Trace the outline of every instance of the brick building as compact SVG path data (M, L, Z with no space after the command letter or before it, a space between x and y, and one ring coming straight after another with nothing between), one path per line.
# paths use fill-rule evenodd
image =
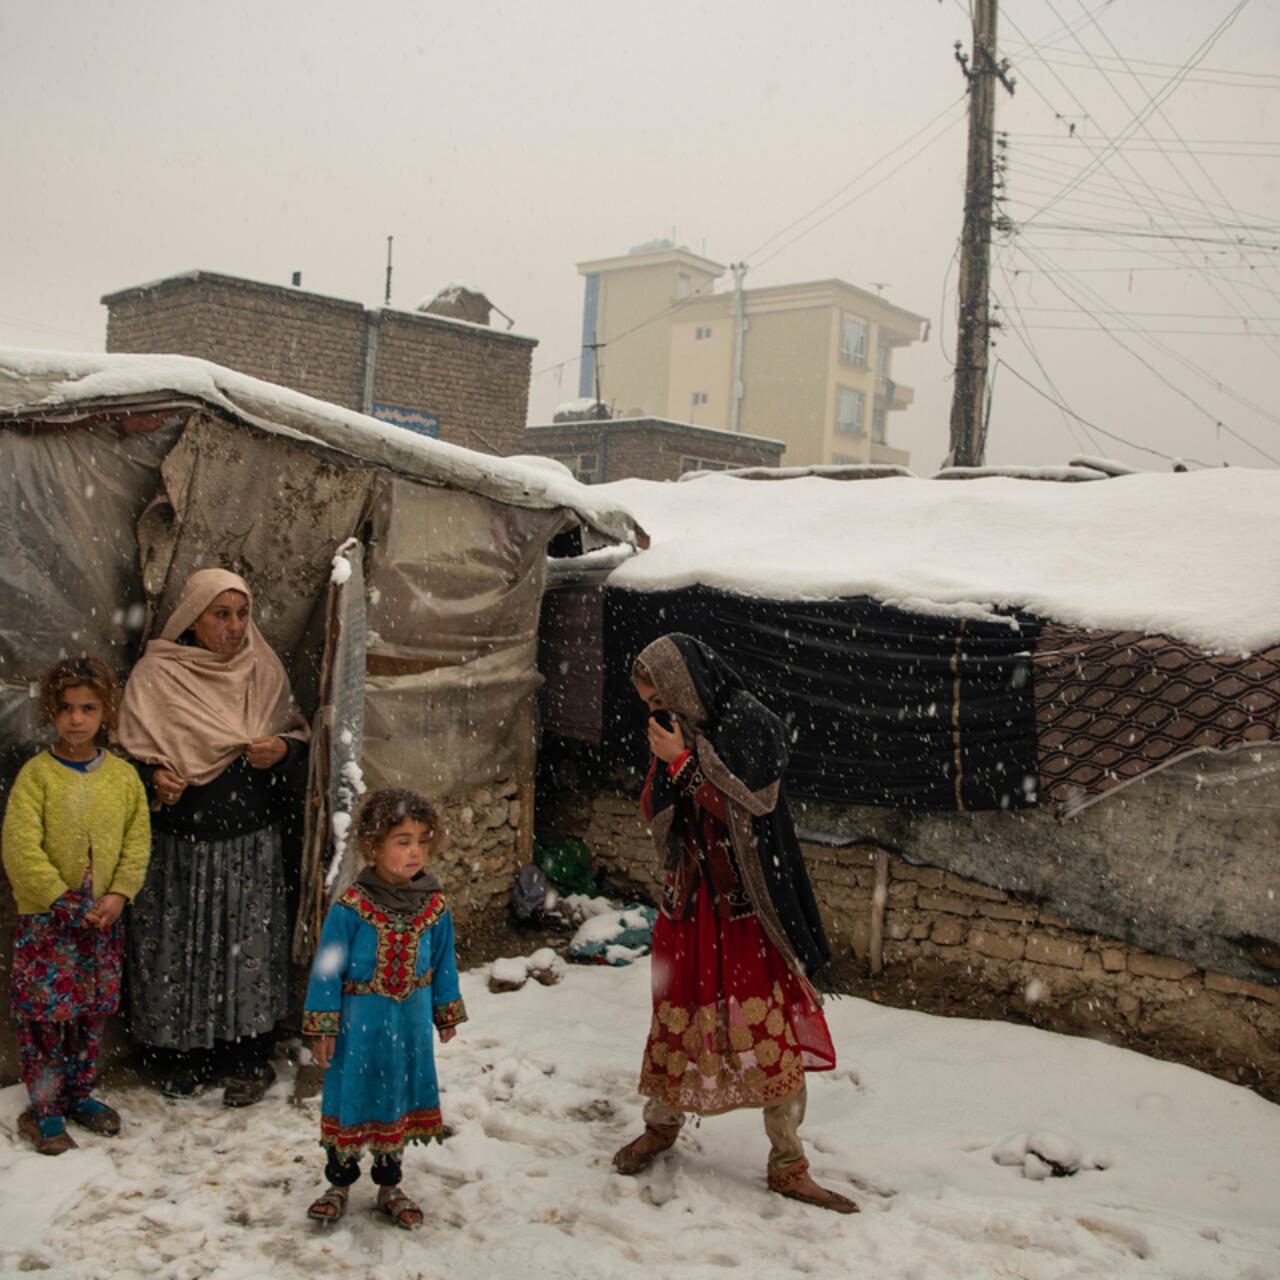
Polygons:
M626 478L677 480L683 472L778 465L785 447L784 442L657 418L645 417L629 419L593 420L530 426L525 433L524 453L553 457L569 466L579 480L588 483L601 483Z
M427 312L367 308L356 302L205 271L196 271L103 296L108 312L107 351L111 353L168 353L195 356L480 452L505 455L523 452L532 352L537 339L491 329L482 324Z

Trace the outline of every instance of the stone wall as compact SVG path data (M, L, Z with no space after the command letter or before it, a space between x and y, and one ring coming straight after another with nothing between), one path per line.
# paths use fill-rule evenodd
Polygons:
M1049 1030L1089 1036L1202 1069L1280 1102L1280 988L1205 969L1075 926L1028 893L1003 891L934 866L916 864L871 842L833 846L806 842L803 847L834 954L825 980L835 989L888 1004L943 1014L1029 1022ZM617 783L577 789L573 797L546 803L545 813L563 834L581 835L615 881L654 900L661 882L656 854L638 811L636 785Z
M525 805L516 779L504 779L449 798L440 807L449 839L434 868L441 879L459 933L475 921L495 911L505 911L516 874L529 858L521 847L520 827Z

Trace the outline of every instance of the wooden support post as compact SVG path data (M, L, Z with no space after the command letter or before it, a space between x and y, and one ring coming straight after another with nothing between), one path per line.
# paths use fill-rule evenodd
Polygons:
M871 906L868 947L868 972L871 977L879 976L883 969L883 939L889 877L889 855L886 850L876 849L874 862L875 874Z

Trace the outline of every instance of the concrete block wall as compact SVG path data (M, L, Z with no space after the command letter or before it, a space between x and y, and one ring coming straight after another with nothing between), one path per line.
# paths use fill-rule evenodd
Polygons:
M380 314L374 401L439 414L441 439L483 452L504 455L523 453L534 340L428 315L382 310Z
M360 304L292 289L197 272L103 298L108 310L107 352L168 353L195 356L348 408L359 409L362 395L365 330L364 308Z
M625 419L529 427L525 435L524 451L544 456L596 454L599 460L598 481L605 482L630 477L660 481L680 478L682 457L691 456L719 462L730 468L780 465L784 447L781 442L654 419Z
M203 272L194 272L103 297L108 309L107 352L183 354L202 358L357 411L365 404L365 369L372 322L376 335L371 403L438 415L440 439L482 452L505 455L525 452L524 435L534 339L440 317L386 309L368 313L361 304L291 288Z
M829 978L834 987L888 1004L954 1016L987 1017L1026 1022L1051 1030L1087 1035L1207 1071L1280 1102L1280 988L1196 968L1176 958L1151 954L1117 939L1078 929L1026 895L1007 893L934 867L913 865L870 844L839 848L805 843L803 849L834 955ZM638 813L638 796L631 786L613 785L580 793L557 813L573 815L571 834L582 836L614 880L656 901L662 878L650 836ZM882 968L871 973L877 931L882 944ZM875 904L878 874L885 904L878 922Z

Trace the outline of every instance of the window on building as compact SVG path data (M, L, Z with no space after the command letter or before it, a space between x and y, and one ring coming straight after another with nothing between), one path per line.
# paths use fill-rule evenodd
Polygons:
M884 408L873 408L872 415L872 441L880 444L886 443L887 413Z
M676 282L676 297L681 299L689 296L692 291L691 275L687 272L681 271L677 273Z
M845 362L865 365L867 360L868 325L863 321L850 316L843 316L841 358Z
M889 373L889 361L891 348L882 342L877 345L875 366L876 376L882 378L887 378Z
M833 465L862 465L865 460L848 455L839 453L834 453L832 459Z
M858 435L864 434L865 395L862 391L841 386L838 390L836 412L836 429L842 432Z
M586 454L552 455L555 459L569 468L573 473L575 478L584 484L593 484L598 482L598 454Z
M700 340L709 339L712 335L712 326L697 326L696 331L696 340Z
M719 461L692 456L681 456L681 473L696 471L723 471L729 468L729 464Z
M692 393L692 402L693 406L704 405L708 402L708 393L696 391Z

